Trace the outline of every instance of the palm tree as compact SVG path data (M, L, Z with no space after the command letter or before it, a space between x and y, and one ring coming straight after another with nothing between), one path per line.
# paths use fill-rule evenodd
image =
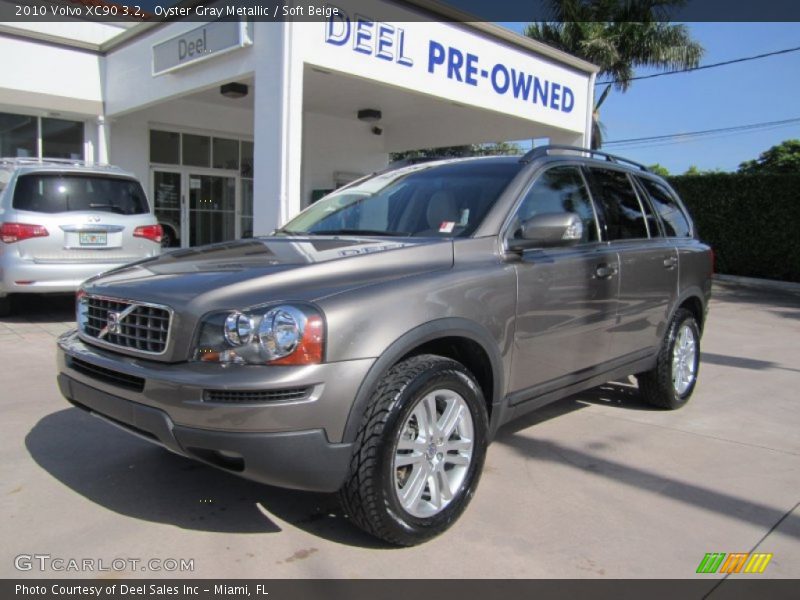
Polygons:
M701 45L692 39L686 25L668 23L670 9L686 4L684 0L549 0L552 21L532 23L525 28L525 35L584 59L600 66L599 76L611 80L596 102L593 113L592 149L597 149L603 143L599 120L599 110L612 88L625 92L629 87L636 67L646 66L669 70L697 68L704 51Z

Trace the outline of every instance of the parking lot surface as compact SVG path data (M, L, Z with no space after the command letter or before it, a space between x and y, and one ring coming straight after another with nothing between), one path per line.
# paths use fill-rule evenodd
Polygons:
M36 298L18 303L16 316L0 320L0 390L3 418L0 422L0 512L4 525L0 543L0 577L156 577L165 576L279 578L561 578L707 578L711 589L722 576L694 574L706 552L762 552L774 555L761 577L800 577L800 294L717 284L702 344L703 358L696 392L687 407L674 413L650 408L639 401L635 384L617 382L562 400L502 429L489 451L485 471L474 501L451 531L423 546L406 549L389 548L357 530L341 513L335 497L284 490L258 485L171 454L69 406L56 389L54 360L56 335L72 326L71 298ZM157 572L127 569L117 572L18 571L13 563L20 554L47 554L54 558L102 561L107 566L115 559L193 559L193 572Z

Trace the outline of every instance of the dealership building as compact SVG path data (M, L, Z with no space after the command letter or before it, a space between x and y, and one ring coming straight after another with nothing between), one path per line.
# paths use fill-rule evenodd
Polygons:
M389 153L419 148L538 138L571 145L588 145L596 66L492 24L448 21L449 12L433 14L411 2L373 3L357 12L344 6L324 20L280 23L255 20L177 20L166 23L0 22L0 55L7 57L0 72L0 156L63 158L116 164L136 174L144 184L158 216L175 245L188 246L268 233L327 191L387 166Z

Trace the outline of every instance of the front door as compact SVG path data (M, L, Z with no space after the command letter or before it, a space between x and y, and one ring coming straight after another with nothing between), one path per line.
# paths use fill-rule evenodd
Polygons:
M569 247L529 249L525 251L520 262L516 266L518 285L518 303L511 377L511 391L518 393L514 403L561 388L591 376L594 368L609 360L610 340L609 330L615 325L619 279L617 253L600 239L597 220L580 167L564 165L550 168L539 176L527 192L511 224L510 237L514 237L521 223L538 214L570 212L580 216L584 224L582 242Z
M236 239L236 178L216 175L197 174L189 172L188 180L188 245L193 246L226 241Z
M181 245L182 237L183 188L182 183L183 177L179 171L170 171L158 169L153 171L153 198L155 215L163 230L162 246L166 248L171 247L177 247Z

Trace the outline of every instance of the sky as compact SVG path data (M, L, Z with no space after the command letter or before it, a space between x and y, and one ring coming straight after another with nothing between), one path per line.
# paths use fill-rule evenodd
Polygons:
M800 118L800 51L696 72L671 75L633 82L626 93L613 90L601 108L600 121L604 125L606 141L682 133L789 119ZM703 170L734 171L742 161L756 158L762 152L786 139L800 139L800 121L790 125L768 130L719 134L707 138L691 139L666 144L616 148L612 145L603 149L649 165L657 162L674 174L684 173L691 165ZM800 23L704 23L687 23L692 36L706 49L700 65L713 63L800 46ZM525 23L499 23L517 32L522 32ZM637 76L657 72L641 68ZM597 86L598 94L605 87Z

